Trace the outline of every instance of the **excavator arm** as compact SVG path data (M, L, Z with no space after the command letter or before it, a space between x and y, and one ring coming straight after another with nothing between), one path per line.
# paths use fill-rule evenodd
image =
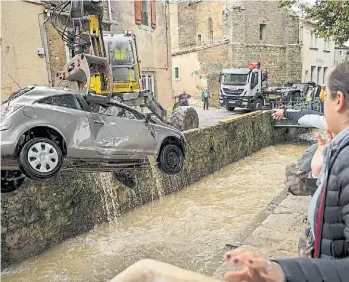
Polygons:
M73 57L63 68L63 70L57 73L56 87L60 84L62 80L73 82L77 82L80 91L85 88L88 93L90 92L91 77L99 85L94 89L98 95L102 92L108 92L111 99L113 86L112 73L108 59L103 39L102 21L103 11L103 7L101 1L94 1L73 0L66 1L59 5L52 11L51 18L51 22L66 43ZM62 25L64 15L63 12L64 8L68 10L67 17L64 28Z

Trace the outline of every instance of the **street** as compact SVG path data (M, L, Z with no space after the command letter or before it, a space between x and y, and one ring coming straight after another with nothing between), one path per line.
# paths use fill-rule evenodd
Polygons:
M203 110L203 106L191 105L197 111L199 118L199 127L211 126L214 125L218 124L219 121L233 116L246 113L247 111L242 109L238 109L235 111L230 112L228 111L223 107L220 108L210 107L209 110Z

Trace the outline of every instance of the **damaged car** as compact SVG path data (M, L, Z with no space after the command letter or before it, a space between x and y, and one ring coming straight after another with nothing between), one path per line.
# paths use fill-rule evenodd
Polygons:
M183 168L186 150L184 134L170 125L156 119L149 114L144 114L112 99L102 104L87 98L94 95L70 89L39 86L18 88L1 106L1 178L2 192L9 192L18 188L23 182L24 176L36 180L43 180L55 176L61 170L72 170L84 172L102 172L141 168L149 165L148 156L155 156L160 170L166 174L171 175L179 173Z

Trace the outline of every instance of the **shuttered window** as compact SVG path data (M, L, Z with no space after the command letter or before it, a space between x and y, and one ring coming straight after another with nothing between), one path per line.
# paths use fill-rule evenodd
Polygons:
M144 25L149 26L150 24L152 28L156 28L156 0L134 0L135 12L135 20L136 24L140 25Z
M151 24L154 29L156 26L156 0L151 0Z
M135 23L139 25L142 23L142 1L136 0L134 0L135 12Z

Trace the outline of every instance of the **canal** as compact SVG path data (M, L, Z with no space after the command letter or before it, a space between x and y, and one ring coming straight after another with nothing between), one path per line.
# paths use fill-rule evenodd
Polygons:
M40 255L26 260L22 263L8 267L2 273L2 282L20 282L73 281L78 282L107 281L113 277L133 263L143 258L150 258L173 264L177 266L210 275L214 272L213 266L218 264L222 261L221 252L225 245L231 243L234 237L253 221L257 214L263 210L284 188L284 173L286 165L296 161L302 154L306 147L297 145L277 145L263 149L255 154L228 166L179 192L168 196L132 211L107 224L100 225L93 230L89 232L66 241L52 248Z

